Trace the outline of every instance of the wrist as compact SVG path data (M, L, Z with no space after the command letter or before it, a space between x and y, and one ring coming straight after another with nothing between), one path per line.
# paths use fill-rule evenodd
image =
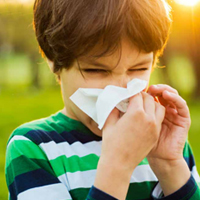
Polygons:
M104 171L102 170L106 170L108 173L112 173L113 172L114 174L119 173L120 176L124 176L125 174L125 177L130 178L131 178L131 176L133 172L137 165L132 165L131 167L125 164L123 164L117 160L113 159L109 159L105 158L102 156L101 156L98 163L97 169L98 171L98 169Z
M168 161L164 160L160 160L160 162L155 162L154 160L153 164L150 160L150 165L152 169L157 177L160 183L162 189L165 196L167 196L173 193L179 189L186 184L189 179L191 175L191 173L187 164L183 157L182 159L176 160L171 161L173 160ZM157 164L157 168L156 166Z
M114 156L112 158L105 156L101 155L98 163L98 166L104 167L104 166L108 168L108 167L115 171L123 171L123 173L128 174L131 176L134 170L137 166L139 163L134 162L133 160L128 162L124 159L119 159L118 157ZM128 161L128 158L127 159Z
M95 187L112 196L118 199L125 199L127 194L130 182L131 176L133 172L125 167L121 164L114 164L112 161L108 162L101 158L100 159L97 168L97 172L94 184ZM118 188L117 190L115 189Z

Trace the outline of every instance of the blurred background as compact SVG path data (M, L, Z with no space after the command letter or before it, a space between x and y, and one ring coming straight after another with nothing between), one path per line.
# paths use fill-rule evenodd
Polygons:
M63 108L63 104L59 85L56 81L54 74L51 73L46 63L41 57L36 39L34 33L32 24L33 16L33 0L0 0L0 131L1 135L0 146L0 200L6 200L8 195L4 174L5 153L7 140L9 136L15 128L23 123L48 116ZM200 45L200 0L170 0L169 3L172 7L173 11L173 25L169 42L160 61L160 66L167 66L164 68L156 68L152 75L151 84L163 83L171 86L177 89L182 97L187 101L191 113L192 123L189 135L189 142L191 143L196 160L197 169L200 173L200 150L199 146L200 134Z

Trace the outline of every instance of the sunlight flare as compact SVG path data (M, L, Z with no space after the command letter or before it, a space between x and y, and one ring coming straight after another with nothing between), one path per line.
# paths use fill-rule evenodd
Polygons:
M195 6L198 2L199 4L200 0L176 0L177 3L187 6Z

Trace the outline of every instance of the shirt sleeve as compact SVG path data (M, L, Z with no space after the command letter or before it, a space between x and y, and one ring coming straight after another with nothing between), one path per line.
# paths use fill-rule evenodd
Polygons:
M152 198L155 200L199 200L200 198L200 178L196 167L194 157L191 148L187 140L184 149L183 154L184 158L186 161L191 172L191 174L190 178L184 186L183 186L178 190L172 194L164 197L162 189L159 183L157 184L152 193Z
M108 194L97 188L93 185L90 190L86 200L117 200L116 198Z

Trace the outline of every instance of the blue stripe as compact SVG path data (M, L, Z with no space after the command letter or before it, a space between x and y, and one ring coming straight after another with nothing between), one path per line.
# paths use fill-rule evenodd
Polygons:
M14 181L13 182L9 187L10 194L11 200L15 200L17 199L17 195L24 191L25 191L32 188L49 185L52 184L60 183L58 179L44 170L43 169L39 169L37 170L36 170L29 172L16 176Z
M191 172L193 170L191 169L195 166L195 162L194 157L193 155L190 155L190 157L184 157L185 161L186 161L188 166Z
M90 142L97 141L101 141L102 139L103 138L95 135L93 136L84 134L84 133L79 132L75 130L72 131L68 132L65 132L61 133L61 136L70 144L71 144L78 141L79 142L81 142L83 144Z
M47 143L51 141L54 141L55 143L68 142L69 144L73 144L75 142L80 142L83 144L94 141L101 141L102 139L101 137L94 135L87 135L78 131L74 130L67 132L65 131L60 134L54 131L49 132L42 130L31 130L24 135L38 145L42 143Z
M42 130L32 130L28 132L24 135L28 138L34 142L38 145L42 143L47 143L51 141L55 141L56 143L60 143L65 141L63 137L60 136L57 132L53 131L49 132Z

